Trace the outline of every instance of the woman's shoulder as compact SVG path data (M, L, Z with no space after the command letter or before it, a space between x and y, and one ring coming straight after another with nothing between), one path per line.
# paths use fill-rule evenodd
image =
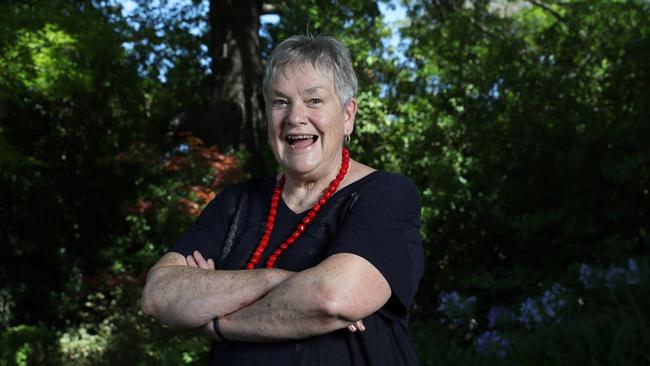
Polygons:
M401 174L397 173L388 172L376 169L355 161L354 164L354 168L350 170L352 181L348 184L352 185L358 182L364 182L371 185L373 187L378 188L382 185L386 190L388 187L406 189L415 189L415 186L411 179Z
M352 183L344 189L354 192L353 195L355 200L360 199L367 202L374 201L378 204L381 202L382 206L387 207L398 206L420 207L421 203L420 195L417 188L411 179L401 174L379 170L374 170Z
M411 179L404 175L398 173L388 172L380 170L374 170L361 178L356 182L365 184L361 184L368 190L386 193L389 191L406 192L404 191L417 192L417 188ZM352 185L356 183L355 181Z

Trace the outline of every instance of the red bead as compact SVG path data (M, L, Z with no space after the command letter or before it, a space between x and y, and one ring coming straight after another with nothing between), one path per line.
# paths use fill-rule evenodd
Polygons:
M273 253L275 254L273 255L279 256L282 252L282 250L280 249L276 249Z
M308 217L311 221L312 220L314 219L316 215L316 211L314 210L310 210L307 215L307 219Z
M304 224L299 224L298 227L297 231L301 232L301 233L305 231L306 227Z
M289 246L288 241L286 242L281 244L280 247L282 250L286 250Z
M302 234L298 231L294 231L292 234L292 236L294 239L298 239L301 235Z
M313 219L309 217L309 212L308 215L304 217L302 221L304 223L302 224L308 225L312 220Z
M327 199L331 198L332 194L332 192L328 190L329 191L325 192L324 197L325 200L329 200Z
M269 212L269 216L271 217L275 217L277 214L277 208L274 208L272 207Z
M248 263L247 265L247 269L251 270L254 269L254 264L252 263Z
M313 210L316 214L320 209L321 207L320 203L318 203L314 205L312 209L312 212Z
M326 199L322 198L317 202L321 205L320 206L326 205L324 204L328 201Z
M290 245L294 243L295 239L291 236L288 239L287 237L286 243Z

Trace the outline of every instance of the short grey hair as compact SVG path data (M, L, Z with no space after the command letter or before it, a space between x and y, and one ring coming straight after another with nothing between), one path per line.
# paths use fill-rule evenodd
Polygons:
M357 95L358 83L348 48L335 38L326 36L307 36L297 35L289 38L280 43L272 52L266 65L263 83L263 93L266 101L269 87L279 72L290 66L311 64L316 71L332 74L335 91L342 105L346 104Z

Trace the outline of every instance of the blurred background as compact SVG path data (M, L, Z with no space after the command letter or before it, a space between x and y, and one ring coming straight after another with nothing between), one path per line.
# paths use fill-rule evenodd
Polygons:
M360 81L359 110L351 147L353 157L374 167L408 175L421 191L426 270L413 308L412 331L421 365L650 365L650 287L648 283L650 210L650 2L646 0L427 0L378 1L284 0L156 0L46 0L40 1L3 1L0 5L0 365L204 365L210 343L196 334L172 332L139 312L139 295L148 268L180 237L204 206L228 183L271 174L276 168L266 142L261 80L264 62L273 46L290 35L310 33L336 36L349 46Z

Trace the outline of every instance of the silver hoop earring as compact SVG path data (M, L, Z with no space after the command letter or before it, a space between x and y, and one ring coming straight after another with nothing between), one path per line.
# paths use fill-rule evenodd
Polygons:
M350 136L350 134L345 134L344 137L344 142L345 144L349 144L351 139Z

